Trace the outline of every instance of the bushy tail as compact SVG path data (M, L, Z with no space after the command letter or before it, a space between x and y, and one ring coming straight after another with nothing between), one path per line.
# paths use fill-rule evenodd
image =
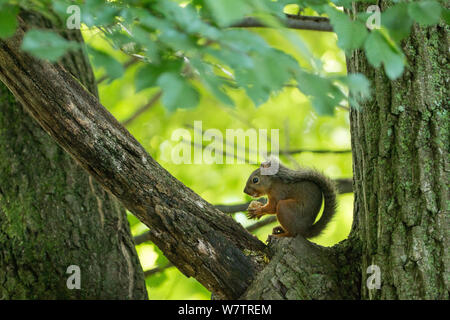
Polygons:
M336 188L334 182L329 178L316 171L312 170L302 174L302 180L310 181L318 185L321 190L323 194L324 200L324 209L321 218L314 224L308 229L304 235L307 238L311 238L317 236L325 229L327 225L333 217L336 211L337 204L336 197Z

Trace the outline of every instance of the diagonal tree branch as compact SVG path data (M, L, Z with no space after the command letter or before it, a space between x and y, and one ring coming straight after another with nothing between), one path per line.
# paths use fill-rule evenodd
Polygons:
M265 219L252 224L249 226L245 228L250 232L254 231L264 226L268 225L277 221L276 217L275 216L271 216L266 218ZM150 269L145 271L144 275L146 278L152 275L163 271L174 266L172 265L174 264L168 263L167 264ZM136 242L136 245L140 244L144 242L148 241L148 233L146 232L134 238L139 240L140 242Z
M53 65L25 54L19 49L27 24L19 18L19 26L16 35L6 40L0 40L0 79L33 117L68 153L106 189L114 195L141 221L149 227L151 240L164 252L165 256L187 276L193 276L209 290L220 298L238 298L247 288L256 274L257 263L242 252L246 249L262 253L266 246L249 233L229 216L216 209L172 176L150 157L146 151L126 129L75 79L59 65Z
M126 70L127 69L133 65L139 62L140 61L139 59L135 57L131 57L130 59L123 64L123 68ZM97 80L97 84L99 84L105 81L109 78L109 75L107 74L105 74Z
M146 111L154 106L162 95L162 90L159 90L153 95L147 103L142 106L137 110L128 118L122 122L122 126L127 126L142 114Z
M152 276L152 275L157 273L162 272L165 270L174 266L173 264L169 262L165 265L156 267L148 270L144 271L144 274L145 278Z

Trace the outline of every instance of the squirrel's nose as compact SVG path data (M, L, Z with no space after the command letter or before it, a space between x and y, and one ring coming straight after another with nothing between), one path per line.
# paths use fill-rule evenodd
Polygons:
M249 194L249 192L247 186L245 187L243 192L247 194Z

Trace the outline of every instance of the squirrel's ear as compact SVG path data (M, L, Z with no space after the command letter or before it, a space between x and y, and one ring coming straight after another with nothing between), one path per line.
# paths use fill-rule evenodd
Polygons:
M261 168L267 168L271 167L271 161L265 161L267 162L262 162L261 164Z

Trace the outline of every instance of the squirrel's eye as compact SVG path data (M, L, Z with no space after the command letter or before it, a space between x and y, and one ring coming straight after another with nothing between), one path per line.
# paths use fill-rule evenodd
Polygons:
M259 178L258 177L254 177L252 181L252 182L256 184L257 183L259 182Z

